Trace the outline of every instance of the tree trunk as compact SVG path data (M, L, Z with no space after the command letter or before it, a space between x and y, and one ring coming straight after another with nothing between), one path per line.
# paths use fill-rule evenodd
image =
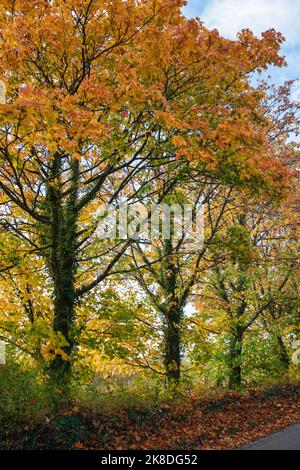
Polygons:
M49 236L51 245L49 269L54 284L53 299L54 314L53 323L53 330L62 341L61 350L63 354L57 353L51 362L49 367L51 378L56 382L63 385L69 382L71 367L71 357L74 347L74 340L72 336L72 331L75 315L75 278L77 266L76 256L77 250L77 219L78 215L75 208L77 200L78 186L78 174L79 164L76 160L72 166L72 184L69 196L67 200L62 200L62 189L59 183L55 185L50 185L48 189L48 202L50 207L51 217L51 226ZM53 163L52 172L52 178L58 178L61 170L61 160L60 156L56 156Z
M231 335L230 341L229 354L229 388L231 389L240 388L242 383L242 370L241 366L242 352L242 342L243 336L242 331L238 330L233 331Z
M61 276L56 281L54 291L54 311L53 328L54 332L64 339L65 344L61 348L64 354L63 356L60 354L56 354L50 365L50 370L54 380L62 384L69 381L71 369L71 356L74 346L74 342L72 336L72 329L75 313L75 300L74 295L75 291L74 286L74 261L65 259L62 262Z
M181 324L182 318L181 311L173 310L167 314L165 332L165 367L167 380L169 384L178 384L180 380L181 366Z
M165 258L162 267L163 289L168 302L164 308L165 323L164 340L165 352L164 357L166 378L169 385L178 384L180 380L181 370L181 332L183 313L183 303L179 301L177 292L178 286L178 268L173 257L173 248L171 239L164 239L164 250Z
M278 344L278 348L279 358L281 363L286 371L288 371L290 365L290 361L288 353L285 345L283 340L281 336L276 336L276 339Z

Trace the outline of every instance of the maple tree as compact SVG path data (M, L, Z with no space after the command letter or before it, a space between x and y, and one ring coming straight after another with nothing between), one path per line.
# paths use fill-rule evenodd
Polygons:
M72 364L76 361L86 364L97 350L106 368L107 359L155 371L178 383L189 335L196 339L200 327L198 318L188 318L186 310L200 284L212 276L218 287L214 302L222 290L222 283L228 283L237 318L231 324L232 385L240 382L239 358L241 351L240 319L246 296L252 299L258 293L252 282L260 269L251 246L250 233L243 223L230 225L228 233L218 240L218 233L228 222L225 214L232 202L232 192L238 191L237 201L256 196L266 204L292 194L297 171L297 146L289 137L298 132L298 105L290 101L292 81L277 89L265 83L253 84L252 76L273 65L280 67L285 63L279 52L284 36L271 29L258 38L248 30L242 31L234 41L223 38L216 30L209 31L199 19L186 19L180 11L185 1L177 0L109 0L4 0L0 7L0 164L0 266L2 295L0 320L1 338L40 362L55 381L68 384ZM140 239L100 239L97 233L99 208L109 204L117 208L125 201L132 206L176 202L182 205L188 202L191 193L203 196L206 204L204 248L189 250L185 233L178 242L174 237L145 243ZM253 307L243 328L243 333L260 317L270 328L266 311L274 307L277 297L286 286L287 264L277 271L278 281L265 303ZM204 298L204 306L214 317L214 307ZM234 218L239 217L240 207L231 210ZM271 277L276 267L271 265L267 274Z
M183 1L171 0L167 2L151 1L135 2L83 0L61 1L2 1L0 14L1 42L1 77L7 90L6 103L1 105L1 165L0 186L5 202L1 216L1 225L28 243L28 249L43 257L53 288L53 331L65 338L66 344L52 362L51 370L64 376L70 366L69 358L75 346L71 333L77 309L84 295L103 281L131 243L123 242L104 268L99 255L99 269L91 268L83 278L82 271L87 270L83 254L93 236L95 223L89 221L91 214L100 203L116 201L123 193L128 198L137 198L137 188L130 194L130 184L140 171L151 182L151 167L161 168L178 158L176 165L195 164L216 175L221 174L238 184L252 184L273 186L279 182L283 187L289 174L276 157L272 157L270 171L266 171L262 162L270 151L265 131L271 123L260 110L262 93L251 86L248 77L251 72L264 69L270 64L283 66L283 59L277 54L283 37L274 31L265 32L259 40L248 31L242 32L237 41L224 40L216 31L208 31L198 20L186 20L179 11Z
M208 266L205 258L211 241L217 232L232 191L228 189L228 197L216 211L212 209L211 204L214 193L217 192L218 184L200 174L189 175L189 183L185 190L175 189L169 196L170 207L180 210L179 218L183 221L184 213L184 206L189 203L193 222L202 210L203 212L203 219L199 220L204 237L204 218L210 219L211 223L205 234L205 240L201 241L200 233L191 227L176 227L176 213L170 223L171 229L170 237L152 240L142 237L131 248L128 258L131 267L130 275L138 284L147 297L149 302L160 317L162 322L161 329L164 337L162 349L166 377L170 383L179 383L181 374L181 366L184 346L182 340L185 311L195 286ZM200 209L204 205L208 206L206 210Z
M189 242L190 234L183 230L179 236L174 231L169 239L163 239L154 243L142 237L140 243L132 246L128 261L135 260L132 264L132 276L139 284L148 297L151 303L163 320L165 370L169 381L179 382L184 345L181 338L186 327L184 324L185 310L189 301L195 294L195 285L209 273L214 266L224 262L224 258L220 252L217 258L214 246L220 226L224 225L224 214L229 210L233 212L232 219L240 217L239 208L233 211L232 206L232 198L239 200L236 195L232 196L233 188L227 181L227 188L220 186L220 180L208 175L204 176L202 169L188 172L187 180L181 179L180 184L166 197L170 204L178 203L183 212L184 204L190 203L191 197L194 205L193 212L199 213L201 205L205 207L203 224L205 228L203 246L191 248ZM272 143L273 153L280 156L284 164L293 167L298 158L296 142L287 143L286 136L292 133L297 134L299 125L297 113L299 105L290 100L292 82L288 82L284 86L277 89L264 83L262 87L267 93L263 106L267 115L272 117L273 126L267 132L269 143ZM249 246L247 251L247 234L243 233L242 226L231 226L231 234L226 245L232 252L232 256L240 256L245 241L244 256L250 256L250 260L241 262L255 265L255 258L251 259ZM292 221L290 209L285 215L286 223ZM272 205L271 198L266 197L263 202L267 206ZM231 273L226 271L223 277L232 282ZM242 209L248 214L253 210L252 206L247 206ZM239 344L242 342L237 338L232 346L235 350L235 343ZM252 291L247 282L243 289ZM275 211L272 215L266 213L266 218L275 216ZM249 187L245 186L244 193L249 191ZM244 269L239 265L237 272ZM205 298L203 308L207 308ZM237 332L233 337L242 335ZM287 266L283 266L287 273Z
M0 11L0 339L6 345L7 364L0 367L0 402L1 448L17 446L72 448L233 448L262 433L262 422L268 431L299 420L299 386L287 382L299 379L299 291L299 102L293 101L293 80L276 87L261 78L270 66L285 66L280 50L284 37L272 29L257 37L246 28L233 41L222 37L217 30L208 30L200 19L186 19L182 12L183 0L1 0ZM99 228L109 209L114 209L120 219L126 212L134 237L119 230L103 237ZM157 209L161 218L154 234L148 230ZM193 218L189 229L182 222L187 206ZM203 214L203 234L194 230L199 215ZM264 390L250 387L273 383ZM162 209L169 218L165 228Z

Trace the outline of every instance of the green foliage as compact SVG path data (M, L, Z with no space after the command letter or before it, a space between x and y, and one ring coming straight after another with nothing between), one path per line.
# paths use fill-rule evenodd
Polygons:
M51 393L42 377L38 368L17 362L9 361L4 368L0 368L0 420L1 432L3 433L16 429L20 426L30 428L53 414L55 407L55 394Z
M148 410L149 412L157 407L158 403L166 403L175 396L175 392L164 386L165 381L158 377L144 376L138 374L131 377L125 378L112 378L108 381L93 381L87 384L79 385L74 385L73 392L74 398L80 405L83 410L92 410L97 413L114 413L118 412L122 409L131 410L133 414L137 413L142 410Z
M283 381L288 378L288 371L280 360L278 352L278 346L275 338L270 335L266 334L262 337L256 331L246 337L243 347L243 368L246 384L251 386L274 381L276 382L280 380Z

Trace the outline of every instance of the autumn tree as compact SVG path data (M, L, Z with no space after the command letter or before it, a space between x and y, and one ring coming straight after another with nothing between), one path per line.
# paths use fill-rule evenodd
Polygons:
M160 197L165 197L178 179L178 167L198 166L204 172L225 178L233 184L273 188L275 184L285 186L289 172L273 152L265 133L273 124L261 107L264 92L250 85L249 74L265 69L270 65L282 66L284 61L278 54L283 38L274 31L266 31L260 40L245 29L234 42L220 37L217 31L207 31L199 20L186 20L179 11L184 2L180 0L157 1L53 0L4 0L0 8L1 60L0 75L7 91L6 103L0 106L1 133L0 140L0 154L1 226L27 244L28 252L42 260L52 286L53 332L62 339L61 354L57 353L51 362L50 369L55 377L66 378L70 370L71 356L77 345L72 331L77 311L85 296L107 278L133 241L129 240L99 244L95 236L96 222L92 216L102 204L119 204L120 200L138 201L143 190L151 193L151 181L168 166L169 179ZM99 252L91 254L91 245Z
M224 230L222 234L217 235L213 249L217 260L222 256L222 263L218 263L212 270L204 284L202 294L203 298L198 303L199 309L204 315L208 308L212 315L206 317L208 321L203 323L220 335L225 331L228 352L227 359L229 374L229 387L233 388L242 386L242 368L243 346L245 338L256 326L257 322L265 321L270 314L275 322L276 316L286 306L285 317L295 317L297 296L291 296L297 270L297 253L293 228L288 222L283 208L279 210L266 203L260 205L253 200L252 204L240 201L235 209L230 212L230 216L225 222ZM276 337L282 358L284 351L284 343L278 332ZM273 328L269 322L269 332ZM201 320L197 327L201 329Z
M170 384L179 383L181 375L181 366L184 349L184 344L182 340L184 323L185 311L196 284L209 264L205 259L210 242L218 231L227 204L230 200L231 189L229 188L226 200L217 209L213 208L213 200L218 191L219 184L204 176L200 174L190 174L184 189L180 187L173 190L167 199L169 210L166 214L160 213L162 225L166 224L170 230L167 237L159 236L150 239L141 235L128 254L128 262L130 266L130 277L136 281L161 319L161 328L163 335L162 354L166 378ZM187 224L187 207L190 212L190 225ZM204 226L209 220L208 224L204 234Z

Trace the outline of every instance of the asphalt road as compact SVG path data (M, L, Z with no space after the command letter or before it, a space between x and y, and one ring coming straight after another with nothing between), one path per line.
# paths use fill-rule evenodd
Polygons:
M296 424L288 427L281 431L275 433L266 438L260 439L251 444L245 445L240 448L240 450L300 450L300 424Z

